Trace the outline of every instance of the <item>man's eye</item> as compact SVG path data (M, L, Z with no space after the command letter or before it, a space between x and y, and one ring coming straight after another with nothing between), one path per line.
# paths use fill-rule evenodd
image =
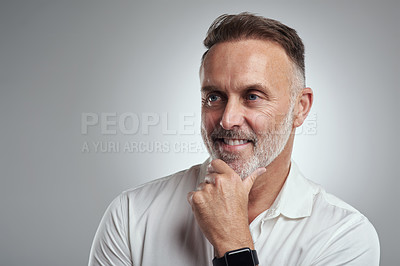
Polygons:
M218 100L219 98L219 96L215 95L211 95L208 97L208 101L210 102L214 102Z
M250 94L247 96L248 100L249 100L253 101L258 99L260 97L255 94Z

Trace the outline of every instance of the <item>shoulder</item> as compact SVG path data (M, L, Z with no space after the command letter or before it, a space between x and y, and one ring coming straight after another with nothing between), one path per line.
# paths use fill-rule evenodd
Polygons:
M281 209L283 214L287 217L293 219L305 218L298 220L298 226L303 234L302 242L306 250L313 255L313 260L312 265L338 265L347 264L352 260L354 265L378 265L380 248L378 236L375 229L366 216L361 213L354 207L335 196L325 191L323 187L304 177L295 163L293 163L284 190Z
M336 225L344 234L347 230L349 234L351 232L354 234L358 233L361 238L369 237L377 240L377 234L372 224L367 217L355 208L337 197L329 193L325 192L325 190L321 190L321 192L315 196L314 207L316 213L320 213L317 216L328 224Z
M323 218L331 220L332 223L342 221L343 224L345 220L349 223L360 223L371 224L365 215L363 214L351 205L339 198L332 194L327 192L320 185L315 185L320 187L320 188L314 197L313 208L313 214L319 217L320 219Z
M316 183L305 177L294 162L285 188L287 192L285 196L291 198L289 206L294 209L294 207L299 208L306 209L308 214L307 216L329 216L332 220L340 219L351 216L356 217L361 220L366 220L368 219L355 208L341 199L326 191L321 185Z
M198 178L199 170L199 164L188 169L176 173L147 183L123 192L112 201L105 212L98 228L92 245L89 265L131 265L130 241L131 237L131 229L135 227L135 237L140 240L145 231L146 223L140 223L141 219L147 220L150 216L155 228L159 226L159 221L167 218L161 210L168 211L180 204L184 206L187 205L185 201L186 194L195 186Z
M319 187L318 191L314 196L312 211L309 221L312 226L315 233L314 238L325 239L321 243L320 250L321 252L317 259L319 265L325 265L330 263L335 254L342 254L336 259L343 258L343 263L347 259L365 263L364 265L378 265L380 248L378 235L374 227L367 217L349 204L335 196L327 192L320 186L310 181L315 187ZM355 265L362 265L358 263Z
M157 205L157 207L162 206L167 206L173 198L185 199L188 192L196 188L197 182L201 165L195 165L190 168L178 172L146 183L124 191L113 200L109 207L109 211L118 211L123 215L129 215L125 212L134 211L137 213L143 211L143 212L151 206Z
M188 187L192 184L197 182L198 177L201 165L195 165L190 168L183 170L167 176L153 180L144 184L138 186L127 190L121 193L120 197L124 198L128 198L137 197L142 195L151 196L156 196L162 193L167 193L171 191L167 189L175 189L178 187L186 186Z
M318 224L326 227L333 226L339 226L342 230L347 226L350 230L354 226L361 227L368 232L376 236L376 231L366 216L359 211L351 205L347 203L333 194L329 193L320 185L315 183L307 178L303 177L305 181L312 188L309 190L313 191L313 195L312 206L311 210L310 219L314 220L318 220Z

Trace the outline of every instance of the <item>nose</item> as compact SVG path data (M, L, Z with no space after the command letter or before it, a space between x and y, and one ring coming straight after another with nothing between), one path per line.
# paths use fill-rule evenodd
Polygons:
M233 99L229 99L225 107L222 118L221 117L220 125L226 130L230 130L236 127L241 127L244 122L244 116L242 107L239 101Z

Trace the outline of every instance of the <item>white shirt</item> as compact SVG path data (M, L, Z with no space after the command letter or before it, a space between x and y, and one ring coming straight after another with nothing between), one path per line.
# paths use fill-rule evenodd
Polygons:
M172 266L211 265L214 255L212 246L204 236L198 226L186 198L188 192L194 190L204 178L208 160L202 165L196 165L189 169L124 192L113 201L107 209L96 233L90 254L89 265L117 265ZM326 193L322 187L304 178L293 161L290 172L284 185L272 206L257 217L249 226L261 266L280 265L358 265L362 266L379 265L379 241L375 229L365 216L349 205L330 194Z

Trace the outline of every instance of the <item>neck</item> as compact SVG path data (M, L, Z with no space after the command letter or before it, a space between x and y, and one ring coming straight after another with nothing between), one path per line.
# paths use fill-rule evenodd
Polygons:
M275 200L284 184L289 173L290 168L292 148L293 146L294 135L292 134L289 138L287 143L284 149L277 158L266 167L266 172L257 178L251 190L249 195L248 212L249 223L251 223L259 214L268 209L269 209Z

